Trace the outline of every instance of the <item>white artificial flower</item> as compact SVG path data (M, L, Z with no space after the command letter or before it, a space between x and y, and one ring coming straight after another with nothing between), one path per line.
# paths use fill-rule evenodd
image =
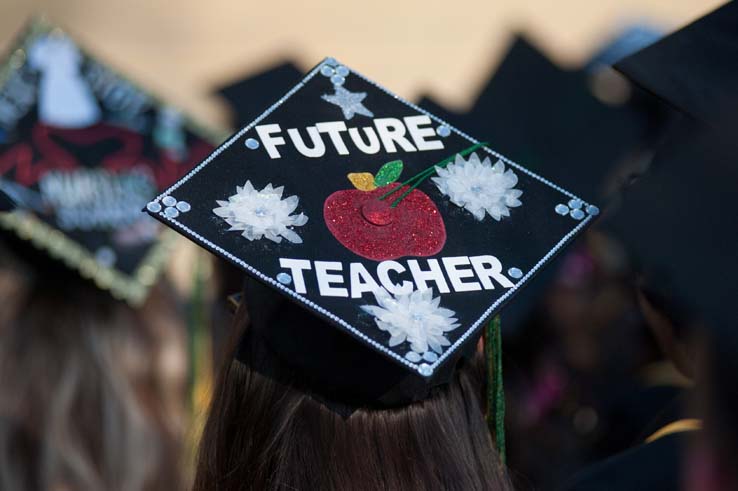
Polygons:
M410 348L415 352L421 355L425 353L430 349L440 354L444 347L451 344L446 337L446 333L459 327L454 311L440 306L440 297L433 298L432 289L417 290L407 294L398 294L394 296L381 288L374 293L378 306L367 305L360 307L366 312L374 316L375 322L380 329L390 334L389 346L396 346L406 341L410 343Z
M516 207L522 204L518 198L524 193L514 187L518 181L517 175L510 169L506 170L503 161L499 160L492 166L489 156L480 161L477 153L472 153L468 160L457 154L454 163L450 164L444 168L436 167L437 177L432 178L439 190L445 195L449 197L451 202L469 211L476 219L481 221L487 213L497 221L504 217L510 215L509 208Z
M271 182L261 191L256 190L248 180L243 187L236 186L237 192L226 201L218 200L220 207L213 209L213 213L225 219L227 223L231 226L230 231L242 231L241 235L251 241L265 237L279 244L283 237L290 242L298 244L303 242L301 237L288 227L301 226L308 222L308 217L302 213L295 215L290 215L298 206L299 199L296 195L282 199L284 187L273 188Z

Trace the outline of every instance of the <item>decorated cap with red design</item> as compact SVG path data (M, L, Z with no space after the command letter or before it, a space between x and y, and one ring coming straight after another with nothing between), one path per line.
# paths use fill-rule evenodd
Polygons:
M432 386L445 382L458 361L473 348L483 327L521 287L600 212L597 207L494 151L495 142L482 143L329 57L310 71L298 84L147 206L149 213L202 246L233 263L258 282L249 282L245 298L253 325L263 325L273 350L304 374L322 380L329 391L392 404L422 398ZM185 213L175 207L183 200L192 206Z
M134 305L142 302L167 256L166 239L172 233L139 210L157 194L183 176L213 150L203 133L178 111L155 98L86 53L65 32L37 19L25 30L4 60L0 72L0 191L18 210L0 215L0 228L17 247L20 254L35 254L38 249L89 279L102 288Z

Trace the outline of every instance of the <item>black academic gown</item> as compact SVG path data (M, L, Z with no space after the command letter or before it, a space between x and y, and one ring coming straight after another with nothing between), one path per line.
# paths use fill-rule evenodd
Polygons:
M616 491L680 491L682 487L685 454L690 441L695 436L695 429L701 425L693 416L685 402L689 397L689 391L682 390L668 398L653 419L644 429L642 433L641 443L604 460L591 465L575 474L559 491L609 490ZM653 387L652 392L661 392L658 387Z
M678 431L661 437L649 443L644 443L589 467L577 473L560 491L640 491L678 491L683 488L684 456L690 440L695 436L695 431Z

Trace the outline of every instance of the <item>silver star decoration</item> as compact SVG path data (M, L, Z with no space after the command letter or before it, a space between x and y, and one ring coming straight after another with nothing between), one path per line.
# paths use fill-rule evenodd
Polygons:
M373 113L365 107L362 103L367 94L364 92L359 92L353 93L340 86L334 86L335 93L332 95L326 94L322 95L322 99L328 102L340 107L343 113L344 117L348 120L352 119L355 114L359 114L369 117L374 117Z

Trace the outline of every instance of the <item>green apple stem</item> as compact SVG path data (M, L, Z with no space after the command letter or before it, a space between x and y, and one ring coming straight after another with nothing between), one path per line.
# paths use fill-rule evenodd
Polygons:
M456 155L464 157L480 148L488 145L488 142L480 142L465 149L453 155L448 157L418 173L383 195L379 197L381 201L392 195L405 186L411 186L391 204L391 208L395 208L401 201L429 177L435 173L437 167L444 168L455 159Z

